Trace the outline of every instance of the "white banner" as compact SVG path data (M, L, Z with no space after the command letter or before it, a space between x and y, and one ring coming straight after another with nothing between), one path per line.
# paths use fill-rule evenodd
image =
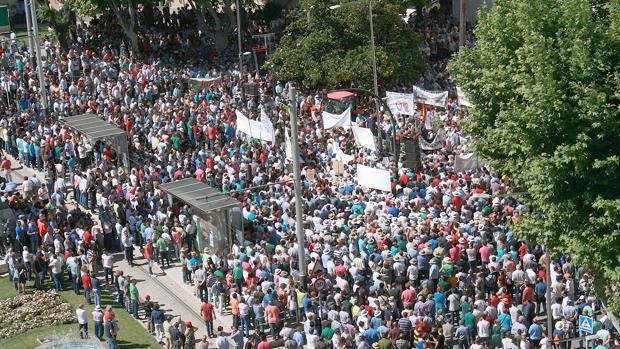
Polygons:
M470 108L468 107L473 107L473 105L467 98L463 92L459 87L456 88L457 92L457 95L459 103L460 106L464 106Z
M334 141L333 142L333 148L334 158L337 160L342 161L345 165L347 164L354 159L354 156L346 154L341 150L338 144L338 142Z
M443 128L442 128L437 131L437 133L434 138L431 142L427 142L422 136L419 137L420 143L420 148L423 150L437 150L443 148L444 144L445 134L445 132Z
M376 146L374 136L369 128L365 128L356 126L352 126L353 134L358 145L362 146L373 151L376 151Z
M255 138L266 141L272 142L274 138L273 130L268 130L263 123L255 120L248 119L244 114L237 110L235 111L237 118L237 132L241 132L247 135L251 138Z
M483 165L479 161L479 157L477 153L468 153L470 154L457 155L455 159L454 168L455 172L462 172L478 168Z
M343 113L339 114L334 114L323 111L322 114L323 122L323 126L325 130L331 129L337 127L342 127L347 128L351 126L351 109L349 106Z
M264 109L264 108L261 107L261 113L260 122L262 123L262 127L264 127L274 138L275 134L273 124ZM275 142L275 139L272 138L270 141Z
M414 115L414 95L410 94L394 92L387 91L386 94L387 100L386 102L392 114L400 113L402 115Z
M215 78L193 78L189 79L189 83L191 87L197 90L208 89L215 87L219 87L220 86L222 82L222 78L221 77L217 77Z
M391 190L391 180L390 171L377 169L370 167L357 164L357 176L358 184L365 187L390 192Z
M447 105L448 97L448 92L431 92L423 89L413 85L413 94L418 102L423 102L427 104L441 107L445 107Z

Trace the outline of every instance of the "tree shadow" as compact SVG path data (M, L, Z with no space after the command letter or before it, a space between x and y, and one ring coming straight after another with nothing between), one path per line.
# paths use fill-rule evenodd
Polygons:
M148 348L151 346L148 344L144 344L134 343L122 340L117 340L117 347L120 348Z

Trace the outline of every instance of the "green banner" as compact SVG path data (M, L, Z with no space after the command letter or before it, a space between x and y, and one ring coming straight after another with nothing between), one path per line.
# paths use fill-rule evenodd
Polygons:
M10 26L10 21L9 10L8 6L0 6L0 33L7 33L11 31Z

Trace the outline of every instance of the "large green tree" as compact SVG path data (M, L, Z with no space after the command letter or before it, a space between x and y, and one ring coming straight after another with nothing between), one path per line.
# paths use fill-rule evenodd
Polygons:
M474 48L461 50L449 67L452 75L477 106L465 126L474 137L477 149L500 173L508 175L529 193L533 209L518 226L518 230L526 240L547 244L556 255L570 253L581 263L593 268L598 278L610 289L617 286L620 280L620 255L616 250L620 245L620 15L619 0L496 0L489 11L482 14L475 32L477 42ZM620 309L618 292L607 292L616 310Z
M55 35L59 42L62 49L65 50L69 47L70 35L70 28L75 25L76 19L75 13L71 7L65 3L61 3L59 8L52 8L48 2L39 2L37 9L37 18L41 21L47 22L54 31ZM69 0L66 2L77 1L75 0Z
M278 78L295 81L309 87L337 87L348 86L352 82L366 88L373 87L372 73L369 16L369 0L354 1L334 10L328 8L337 2L318 0L302 0L299 7L292 15L292 22L288 25L282 38L275 51L268 59L267 66ZM409 2L394 0L373 0L373 8L378 78L387 81L409 81L416 78L424 65L418 49L418 38L414 30L400 18Z

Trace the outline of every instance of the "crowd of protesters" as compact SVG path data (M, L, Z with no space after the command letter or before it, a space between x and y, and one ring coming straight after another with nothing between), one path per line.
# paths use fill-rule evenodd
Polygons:
M548 343L565 348L564 339L577 336L579 314L593 316L597 345L608 348L613 345L611 322L592 293L593 274L573 263L567 255L552 260L548 271L542 247L533 242L520 241L513 230L528 203L513 195L509 177L498 177L486 166L459 172L454 169L455 156L468 152L469 140L456 123L467 115L452 98L447 107L425 111L426 124L411 121L421 118L421 109L412 117L396 115L395 130L389 120L374 114L375 107L360 108L354 123L401 137L445 131L446 138L439 149L424 152L420 169L406 168L358 145L346 129L322 130L320 112L325 97L320 92L303 90L297 101L287 100L288 84L260 74L243 78L259 85L260 96L241 101L234 65L201 49L192 30L177 30L186 17L174 15L175 21L163 17L166 30L144 34L145 56L133 56L104 17L75 31L75 41L66 53L50 42L44 68L50 111L44 111L37 93L38 81L25 48L6 52L8 64L3 72L2 149L24 165L45 172L45 178L24 178L20 191L0 195L15 212L17 219L2 225L12 282L23 293L26 280L33 278L38 289L49 275L59 291L66 271L76 293L84 289L86 302L100 302L97 272L102 271L106 283L114 283L120 304L138 318L138 306L144 309L150 331L169 348L193 348L196 343L192 324L168 317L149 297L142 301L133 281L113 268L111 252L122 251L130 265L134 258L146 258L151 275L154 268L169 268L171 258L182 263L184 281L193 284L202 304L200 311L208 334L219 348L270 348L273 340L281 340L286 348L463 348L538 348ZM159 184L193 176L240 201L245 222L244 237L225 250L197 249L197 233L189 206L172 204L163 196ZM456 37L447 22L422 23L416 27L425 39L421 48L433 64L421 84L434 89L449 87L444 61L456 50ZM130 144L131 168L124 169L113 144L95 143L58 122L65 117L90 112L125 130ZM290 106L295 102L300 108L299 138L301 147L305 246L298 246L295 235L294 193L285 155L285 131L290 123ZM259 142L236 132L236 109L256 120L262 108L274 124L275 142ZM398 171L390 192L371 190L356 183L356 163ZM186 82L191 77L223 76L222 83L198 91ZM213 327L213 319L227 310L233 314L232 335ZM301 284L297 255L307 254L309 284ZM113 321L102 326L111 348L115 346ZM553 339L547 336L545 313L549 306L553 319ZM320 276L327 283L323 291L310 287ZM278 183L253 192L239 190L270 183ZM102 337L101 317L97 315L96 337ZM551 298L547 300L546 275L551 277ZM353 158L337 167L343 153ZM82 326L86 315L77 310ZM67 206L68 199L74 200L77 208Z

